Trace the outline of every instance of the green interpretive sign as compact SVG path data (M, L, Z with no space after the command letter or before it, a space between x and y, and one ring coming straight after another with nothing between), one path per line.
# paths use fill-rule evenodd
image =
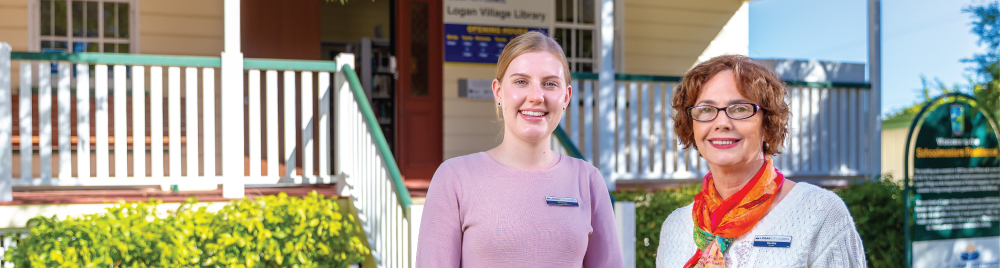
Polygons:
M907 161L912 164L912 178L908 172L906 190L912 201L908 207L912 210L910 231L912 267L1000 267L1000 164L997 127L988 116L972 104L959 98L973 99L965 95L958 95L955 101L930 107L925 116L918 115L915 119L915 129L910 130L913 143L908 139Z

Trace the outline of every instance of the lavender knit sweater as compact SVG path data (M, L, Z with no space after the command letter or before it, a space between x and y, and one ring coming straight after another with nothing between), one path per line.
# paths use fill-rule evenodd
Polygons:
M606 186L598 170L588 163L578 159L560 155L556 165L546 170L520 170L508 167L498 162L485 152L448 159L436 171L428 191L420 228L416 260L417 267L622 267L623 263L614 222L612 207ZM548 205L545 196L576 198L580 206Z

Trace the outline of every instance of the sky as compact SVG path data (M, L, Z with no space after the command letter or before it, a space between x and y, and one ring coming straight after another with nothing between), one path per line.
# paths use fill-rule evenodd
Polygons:
M960 11L967 6L987 4L990 0L882 0L882 110L883 114L911 105L923 99L920 76L924 75L931 81L939 79L950 87L955 84L968 84L966 77L971 77L974 73L967 68L974 66L960 61L986 50L977 43L978 37L970 32L973 19L970 14ZM839 62L868 63L867 20L868 0L752 0L749 7L750 27L749 53L752 58L815 60Z

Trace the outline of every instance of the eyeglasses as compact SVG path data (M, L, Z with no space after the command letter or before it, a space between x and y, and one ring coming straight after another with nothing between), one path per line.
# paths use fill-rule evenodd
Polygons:
M722 108L707 105L703 105L688 107L687 110L692 119L696 121L705 122L711 121L715 119L720 111L724 110L728 117L735 120L740 120L752 117L759 111L765 110L757 104L743 103L736 103Z

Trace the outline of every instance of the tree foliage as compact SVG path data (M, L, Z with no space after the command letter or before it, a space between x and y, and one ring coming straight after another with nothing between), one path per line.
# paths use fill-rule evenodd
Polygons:
M1000 117L1000 66L997 65L1000 61L1000 0L978 6L972 6L965 8L963 12L970 13L974 19L971 32L979 36L978 44L985 46L985 53L976 53L972 58L963 60L965 62L974 63L975 67L969 68L977 74L972 90L974 96L981 102L983 107L992 112L994 118Z

